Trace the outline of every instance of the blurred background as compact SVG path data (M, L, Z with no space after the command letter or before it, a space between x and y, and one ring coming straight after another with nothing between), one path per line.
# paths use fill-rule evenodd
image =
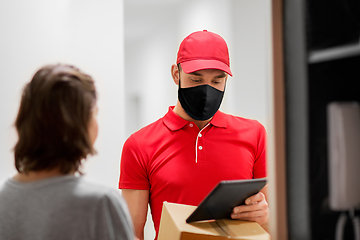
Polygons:
M98 103L99 109L98 119L99 125L99 134L95 146L99 154L86 161L84 170L89 179L106 184L112 187L117 187L119 171L119 157L121 149L121 144L125 136L124 105L124 6L123 2L114 0L93 1L79 0L35 0L29 1L22 0L0 1L0 109L0 160L0 182L15 174L12 149L17 141L16 131L13 126L17 113L24 84L29 82L36 71L45 64L68 63L76 66L94 78L99 95Z
M170 66L175 63L177 51L181 41L192 32L206 29L222 36L228 44L233 75L228 80L221 110L228 113L258 120L267 128L269 124L269 101L271 70L270 29L271 25L270 10L270 0L151 0L104 0L100 1L90 0L16 0L0 2L0 164L0 182L15 174L12 149L18 139L13 125L17 112L23 87L32 77L36 70L46 64L67 63L75 65L95 79L99 94L98 107L99 134L95 146L99 154L87 159L84 166L85 175L88 179L114 188L118 186L120 156L123 143L130 134L144 126L162 117L167 112L169 105L175 105L177 98L177 87L170 76ZM145 239L153 239L154 235L150 213L145 231Z

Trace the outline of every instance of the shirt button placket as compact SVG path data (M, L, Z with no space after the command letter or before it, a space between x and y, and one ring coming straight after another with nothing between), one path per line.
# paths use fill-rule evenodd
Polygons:
M197 160L204 161L205 159L204 144L203 130L207 128L209 124L209 122L203 129L198 132L196 139L196 163L199 161Z
M203 137L202 133L199 133L198 136L198 144L197 148L198 154L198 160L202 161L203 159L204 161L204 157L205 151L204 153Z

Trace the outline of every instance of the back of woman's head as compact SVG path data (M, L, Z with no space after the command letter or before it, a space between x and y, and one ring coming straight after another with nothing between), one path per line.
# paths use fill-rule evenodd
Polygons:
M88 132L88 126L92 116L92 112L96 103L96 91L93 79L88 75L82 72L78 69L69 65L58 64L46 66L37 71L30 82L24 88L19 110L15 124L18 134L18 141L14 148L15 162L15 166L19 172L46 170L57 168L64 174L74 171L78 171L82 159L88 155L95 153Z

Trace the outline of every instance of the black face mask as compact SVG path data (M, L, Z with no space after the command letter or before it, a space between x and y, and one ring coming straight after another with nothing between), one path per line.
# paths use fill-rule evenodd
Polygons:
M179 81L178 98L180 102L182 107L189 116L196 120L206 120L211 118L216 113L220 106L223 98L224 92L217 89L209 85L203 85L187 88L181 88L180 83L180 78Z

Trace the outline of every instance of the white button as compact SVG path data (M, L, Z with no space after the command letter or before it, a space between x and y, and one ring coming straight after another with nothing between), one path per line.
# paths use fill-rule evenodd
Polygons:
M202 150L204 148L201 146L199 146L199 150Z
M188 125L191 127L193 127L193 124L191 123Z
M200 133L197 135L200 137L202 137L202 134Z

